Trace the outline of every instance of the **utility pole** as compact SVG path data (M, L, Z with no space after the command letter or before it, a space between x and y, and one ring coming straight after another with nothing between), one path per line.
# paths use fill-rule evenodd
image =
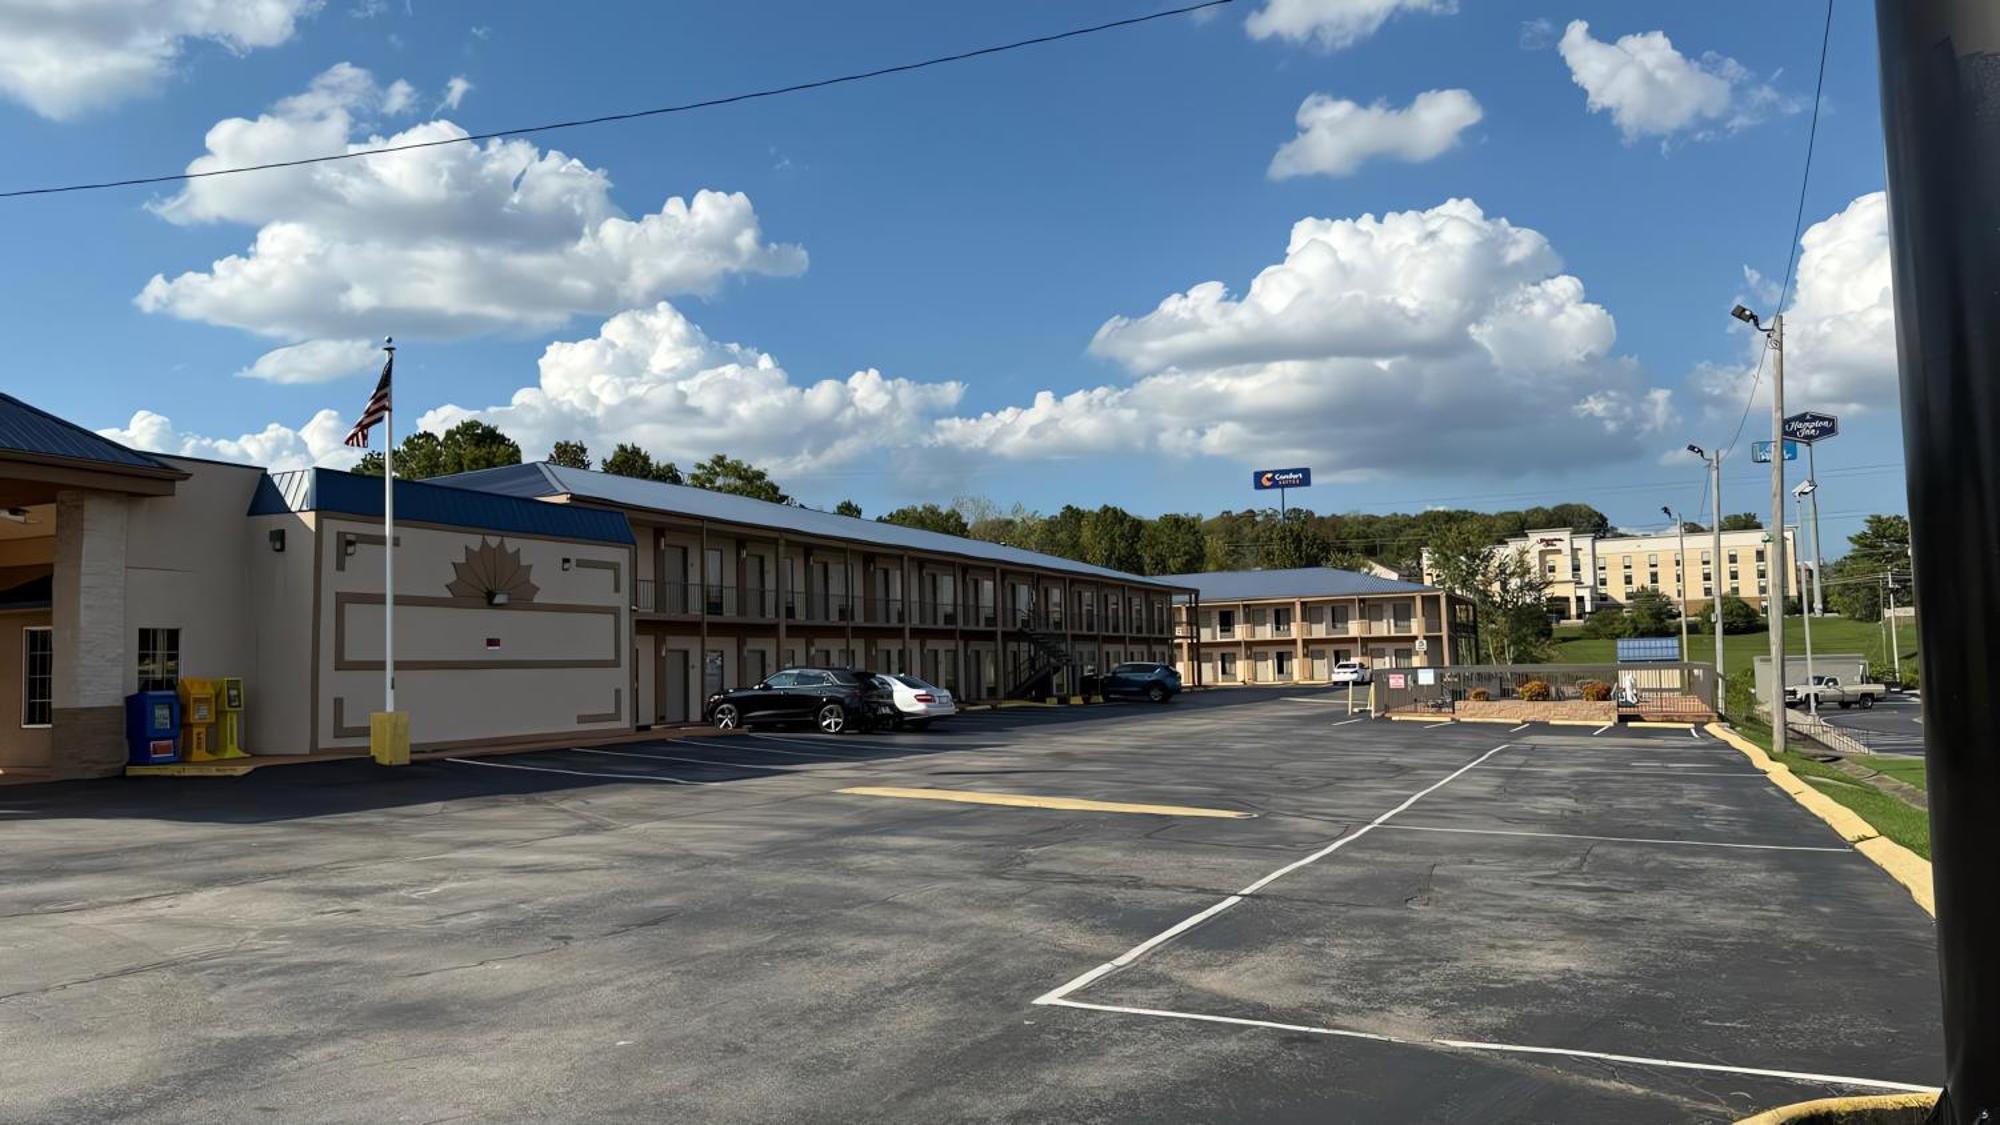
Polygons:
M1818 687L1815 679L1811 630L1811 614L1803 611L1808 607L1802 606L1802 621L1806 658L1806 689L1808 693L1809 711L1816 720L1819 714ZM1817 489L1810 477L1793 490L1798 519L1803 523L1806 501ZM1813 563L1816 578L1819 562L1816 550Z
M1816 442L1807 442L1808 479L1816 483L1809 497L1811 516L1811 543L1813 555L1813 566L1811 586L1813 606L1811 612L1823 616L1825 608L1821 578L1821 557L1819 501L1817 495Z
M1722 454L1719 450L1711 457L1700 446L1689 444L1687 450L1703 460L1709 471L1712 503L1712 553L1710 565L1710 603L1714 648L1715 712L1723 715L1726 702L1724 667L1724 639L1721 580L1722 542L1721 517L1722 512L1720 466Z
M1894 617L1894 576L1892 571L1885 579L1886 608L1884 618L1890 640L1890 648L1896 681L1900 685L1901 681L1899 648L1900 638Z
M1681 661L1690 662L1688 642L1689 631L1687 593L1687 568L1685 523L1679 514L1664 506L1661 511L1674 521L1678 537L1677 571L1681 632Z
M2000 401L1990 392L2000 374L2000 297L2000 83L1997 78L1993 0L1877 0L1877 13L1896 327L1912 549L1921 544L1926 572L1913 577L1913 593L1939 587L1951 596L1917 600L1923 679L1922 699L1942 1004L1943 1092L1930 1121L1936 1125L1971 1125L2000 1116L2000 973L1994 969L1993 935L2000 930L2000 866L1992 862L1993 808L2000 799L2000 757L1993 748L2000 712L1985 648L2000 626L2000 558L1989 513L2000 508L2000 469L1990 455L2000 444Z
M1788 678L1784 641L1785 593L1789 574L1785 546L1784 497L1784 376L1783 315L1775 314L1769 334L1769 346L1775 355L1772 388L1771 508L1772 514L1771 571L1767 587L1766 608L1773 673L1772 738L1775 756L1782 757L1787 748L1785 689Z

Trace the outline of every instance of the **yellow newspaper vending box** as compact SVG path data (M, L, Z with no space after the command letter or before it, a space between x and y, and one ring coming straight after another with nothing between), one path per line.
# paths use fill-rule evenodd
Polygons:
M243 693L240 678L217 679L213 678L182 677L177 685L182 705L182 753L184 761L211 761L247 757L240 745L240 725Z

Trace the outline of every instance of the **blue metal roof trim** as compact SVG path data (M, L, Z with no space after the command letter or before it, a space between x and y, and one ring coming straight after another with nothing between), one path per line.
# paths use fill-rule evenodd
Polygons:
M1208 572L1159 577L1157 581L1196 587L1203 601L1255 600L1264 598L1350 596L1437 593L1437 587L1328 567Z
M619 513L534 500L494 492L400 480L394 485L398 519L485 531L506 532L630 545L634 542L628 521ZM320 511L381 519L383 494L380 478L317 468L268 475L259 485L247 514L254 516L289 512Z
M170 473L180 472L169 465L32 406L11 395L0 393L0 448L31 454Z
M599 502L737 524L764 527L830 538L857 541L891 548L937 552L1004 564L1062 571L1149 586L1173 585L1172 580L1134 575L1037 552L941 533L695 488L541 463L441 477L437 482L449 486L506 493L535 486L526 470L537 470L550 490L535 495L564 494Z

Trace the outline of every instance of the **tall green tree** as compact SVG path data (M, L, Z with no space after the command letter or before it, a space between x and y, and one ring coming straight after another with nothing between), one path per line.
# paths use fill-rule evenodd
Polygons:
M1641 587L1633 591L1628 601L1627 612L1631 625L1631 635L1652 637L1673 635L1678 627L1680 611L1670 597L1653 587Z
M859 504L851 499L843 499L836 506L834 510L835 514L856 518L862 517L864 511Z
M737 495L779 504L793 504L792 500L764 470L747 462L718 453L694 467L689 473L688 483L694 487Z
M1151 575L1183 574L1196 572L1203 568L1205 548L1200 520L1197 516L1169 513L1147 522L1141 534L1141 550L1143 573Z
M878 518L880 522L915 528L963 537L970 537L970 527L965 517L957 509L941 507L933 503L926 503L921 505L909 505L894 510Z
M1724 515L1720 526L1722 531L1737 531L1762 529L1764 525L1758 515L1752 511Z
M1910 605L1909 585L1906 580L1910 567L1910 525L1906 516L1877 514L1868 516L1860 530L1850 536L1847 555L1826 565L1822 581L1828 603L1839 615L1858 621L1879 621L1884 610L1884 584L1893 581L1898 605Z
M672 484L684 484L685 480L677 466L671 461L655 461L647 451L634 443L620 443L604 461L601 468L604 473Z
M1044 519L1038 529L1036 549L1051 555L1078 561L1083 560L1082 527L1088 512L1074 505L1065 505L1057 513Z
M1268 569L1312 567L1323 565L1331 549L1326 539L1314 525L1311 511L1293 510L1280 517L1275 513L1268 513L1270 518L1262 520L1258 533L1258 548L1261 565Z
M1478 616L1479 641L1484 660L1493 663L1533 663L1545 660L1550 649L1546 599L1548 580L1526 553L1491 543L1486 528L1472 520L1446 528L1431 544L1431 567L1438 586L1473 603Z
M1143 542L1146 522L1116 506L1106 505L1085 516L1081 522L1079 539L1083 561L1099 566L1129 573L1140 573L1144 566Z
M492 425L468 418L455 425L440 436L424 430L407 435L397 447L394 460L395 475L400 479L417 480L521 463L519 446ZM353 470L363 475L381 475L384 461L380 453L370 451Z
M582 441L556 441L548 458L548 463L562 467L584 470L591 470L592 464L587 447Z

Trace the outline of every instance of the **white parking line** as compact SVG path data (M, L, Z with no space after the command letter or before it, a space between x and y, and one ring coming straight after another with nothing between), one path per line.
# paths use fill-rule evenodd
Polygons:
M1845 847L1761 844L1712 841L1625 837L1522 830L1506 830L1398 824L1383 825L1390 830L1441 833L1527 837L1539 837L1623 843L1802 852L1848 853L1852 849Z
M1046 1003L1079 1009L1268 1029L1325 1036L1373 1040L1386 1043L1467 1051L1551 1055L1662 1068L1782 1079L1805 1083L1919 1093L1936 1093L1937 1087L1857 1077L1617 1054L1576 1049L1439 1038L1408 1038L1344 1029L1206 1014L1083 1002L1057 998Z
M726 747L720 744L697 742L689 740L668 738L663 741L705 749L727 749L740 751L833 761L855 761L850 757L820 752L809 752L735 744L742 742L741 738L731 740L732 744Z
M1318 861L1376 829L1426 796L1461 776L1511 745L1504 743L1488 750L1475 759L1414 794L1354 832L1341 836L1315 852L1272 871L1231 895L1138 944L1119 956L1091 969L1037 998L1033 1004L1058 1003L1065 996L1115 970L1131 963L1152 949L1230 908L1286 875Z
M1598 728L1592 732L1592 737L1602 734L1604 731L1612 729L1617 724L1611 723Z
M1362 722L1367 720L1367 716L1363 716L1345 720L1331 724L1332 726L1337 727L1348 725L1355 723Z
M760 765L725 762L703 759L695 759L669 755L649 754L627 751L615 751L598 749L574 748L571 752L656 761L677 762L729 769L798 771L812 769L808 766L788 765Z
M1514 733L1528 728L1531 724L1527 722L1523 722L1518 726L1509 729L1508 733Z
M655 775L639 775L577 770L461 758L447 758L446 762L476 766L608 779L626 781L669 783L683 785L707 785L713 783Z

